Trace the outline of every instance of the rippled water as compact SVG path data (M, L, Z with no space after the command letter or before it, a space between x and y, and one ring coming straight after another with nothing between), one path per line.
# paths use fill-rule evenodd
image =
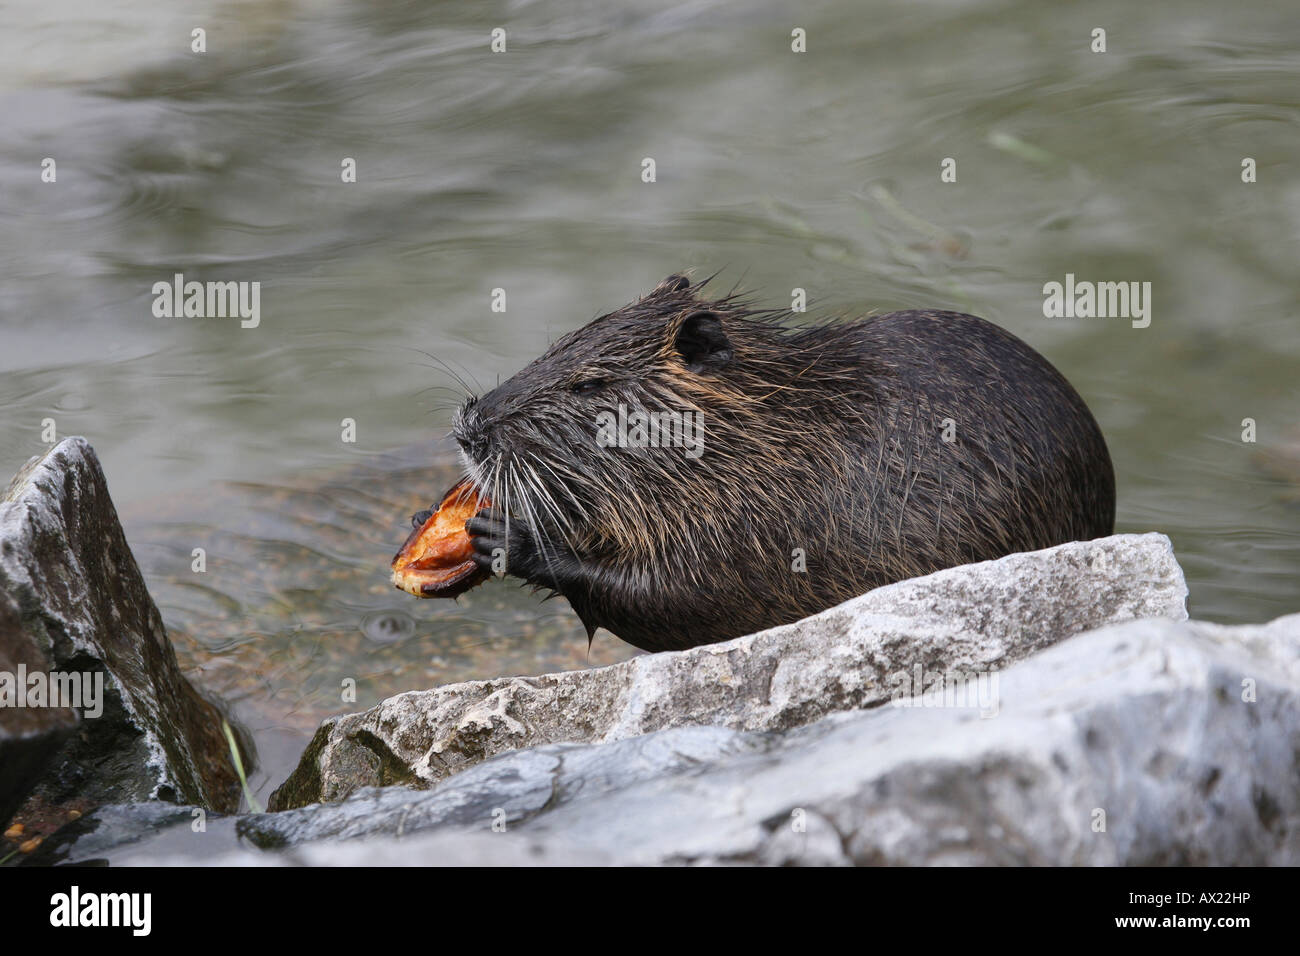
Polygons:
M1300 385L1300 22L1291 3L1032 4L1028 2L637 3L617 12L597 3L267 2L215 3L199 16L163 3L51 3L6 13L0 44L0 470L8 474L42 447L42 420L92 440L183 660L209 686L234 698L263 750L259 790L275 785L318 718L436 682L586 665L587 641L568 607L494 581L454 603L416 601L390 588L384 571L411 514L453 480L443 436L460 377L487 387L541 351L549 340L689 266L779 304L803 286L821 309L850 312L924 306L970 310L1008 327L1050 357L1087 397L1109 439L1119 479L1119 530L1169 532L1191 580L1193 614L1221 621L1259 621L1300 607ZM1042 317L1042 285L1065 277L1152 282L1152 323ZM151 286L179 271L189 279L261 282L261 321L155 318ZM600 664L631 652L602 633L589 658ZM490 29L507 28L508 53L488 51ZM808 30L808 53L790 52L791 28ZM193 27L207 29L207 54L188 51ZM957 183L939 183L942 158L957 159ZM1090 31L1106 27L1108 52L1090 53ZM494 287L508 290L508 313L489 311ZM344 157L358 161L358 183L339 181ZM358 680L357 704L338 699L343 679ZM1242 157L1256 159L1258 183L1241 182ZM40 182L42 158L57 160L57 183ZM207 549L208 571L190 571L192 548ZM645 156L656 158L658 182L640 182ZM1258 442L1242 443L1242 419L1257 422ZM357 442L340 441L346 418L357 422Z

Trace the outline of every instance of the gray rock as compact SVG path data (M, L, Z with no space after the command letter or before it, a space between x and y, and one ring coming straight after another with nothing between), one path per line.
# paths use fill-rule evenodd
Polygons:
M711 767L730 755L761 753L770 745L767 737L715 727L693 727L637 737L606 747L570 744L520 751L476 765L454 777L427 794L402 787L368 788L355 792L341 805L334 804L240 818L240 833L254 843L267 849L315 840L375 835L396 836L437 827L461 827L491 831L494 824L511 829L579 794L585 799L593 799L657 777Z
M38 780L79 721L78 711L67 707L23 707L9 706L0 688L0 794L0 829L6 823ZM35 642L22 627L20 609L9 595L0 592L0 683L12 675L16 691L17 677L24 670L33 671L42 669L44 658Z
M870 710L832 714L803 727L773 733L688 726L598 745L560 744L503 754L425 790L392 787L362 791L339 803L239 818L235 830L263 852L237 845L226 826L218 843L181 851L162 834L107 854L115 863L322 865L464 863L1056 865L1296 865L1300 860L1300 615L1292 615L1267 625L1240 627L1151 619L1111 626L1074 637L997 673L995 717L936 698L903 698Z
M18 865L42 867L72 863L88 865L120 860L132 853L136 843L146 843L150 854L199 858L237 847L236 817L210 813L200 808L155 801L101 805L73 822L68 823L44 840L36 850L19 858Z
M361 787L400 784L424 787L506 751L558 742L609 742L678 726L711 725L743 730L783 730L812 722L829 713L873 706L887 700L917 664L929 672L979 671L1004 666L1071 635L1109 623L1147 617L1185 619L1186 583L1165 535L1119 535L951 569L884 587L799 622L723 643L642 657L595 670L461 683L392 697L365 712L324 721L291 777L271 796L270 807L278 810L341 799Z
M70 437L26 464L0 499L0 609L0 633L9 660L22 655L30 670L85 675L89 688L102 681L102 714L95 716L83 705L79 726L54 759L51 772L42 778L35 795L48 808L75 797L80 804L165 798L226 810L237 809L240 790L221 725L222 713L190 685L181 674L161 620L127 544L97 458L84 439ZM6 734L23 734L17 709L0 709L0 726ZM72 717L55 718L70 727Z
M182 852L167 852L161 847L133 848L114 859L116 866L193 866L197 863L213 866L324 866L328 867L389 866L476 866L499 867L539 866L616 866L617 860L604 853L565 846L508 833L492 835L476 833L433 833L400 838L383 837L364 840L312 842L271 853L233 847L214 857L199 859Z
M20 858L17 866L46 867L55 865L172 866L391 866L476 865L503 866L552 865L609 865L617 862L607 854L563 846L511 832L497 833L458 828L441 831L401 832L394 836L371 834L365 839L344 840L320 839L293 844L268 839L265 829L260 838L278 849L270 853L240 838L245 823L256 818L204 813L198 808L148 802L101 806L47 838L36 851Z

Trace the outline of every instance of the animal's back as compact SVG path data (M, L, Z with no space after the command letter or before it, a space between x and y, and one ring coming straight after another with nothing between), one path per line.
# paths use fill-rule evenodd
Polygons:
M955 312L903 311L859 321L857 341L876 392L867 419L879 426L860 430L861 486L847 507L854 514L870 503L874 521L851 524L855 539L828 548L827 559L846 566L865 552L872 560L840 594L963 563L1110 534L1114 523L1114 474L1101 430L1080 396L1055 368L1024 342L989 321ZM845 576L851 568L842 566L832 578Z

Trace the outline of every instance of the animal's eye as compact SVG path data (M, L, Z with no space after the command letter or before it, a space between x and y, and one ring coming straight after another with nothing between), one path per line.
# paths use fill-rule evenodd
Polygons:
M607 384L607 380L602 378L592 378L577 382L571 386L571 390L578 395L587 395L593 393L603 387Z

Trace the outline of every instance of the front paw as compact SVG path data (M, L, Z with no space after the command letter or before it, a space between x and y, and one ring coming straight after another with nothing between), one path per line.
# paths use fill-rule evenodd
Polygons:
M510 574L527 580L532 578L537 569L537 548L532 529L520 519L512 516L508 521L500 511L486 507L466 522L465 527L471 538L472 560L481 568L499 576Z

